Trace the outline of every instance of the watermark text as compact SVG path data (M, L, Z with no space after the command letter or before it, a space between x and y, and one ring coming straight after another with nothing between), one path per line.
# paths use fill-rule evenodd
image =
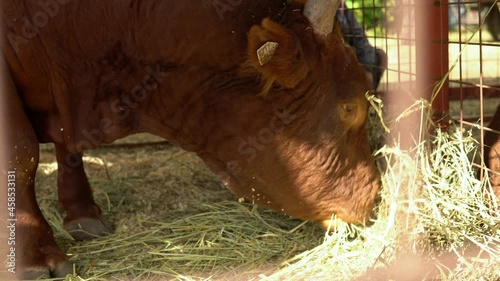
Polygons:
M17 223L16 214L16 175L15 171L8 171L7 180L7 212L8 216L7 219L7 228L9 233L7 242L8 246L8 251L6 263L8 272L15 273L16 267L16 221Z

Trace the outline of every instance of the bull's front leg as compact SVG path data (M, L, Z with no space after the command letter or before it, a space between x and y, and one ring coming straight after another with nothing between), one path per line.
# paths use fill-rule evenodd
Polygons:
M85 173L82 158L82 154L72 153L68 152L63 145L56 144L56 154L58 165L58 186L59 206L66 211L66 216L64 220L64 228L77 240L86 240L91 239L109 234L113 232L112 226L103 216L101 210L94 200L89 182Z
M72 272L72 265L66 260L66 255L55 242L51 228L44 218L36 200L35 189L35 176L38 165L39 153L39 143L33 127L27 115L24 107L17 93L16 88L3 62L4 58L0 57L0 92L2 100L0 104L2 140L0 142L0 178L3 188L1 212L1 222L7 224L9 231L9 241L1 241L3 247L7 244L11 255L8 259L8 270L12 275L5 278L12 281L16 273L17 278L28 279L59 277L63 277L67 274ZM7 215L4 210L8 210Z

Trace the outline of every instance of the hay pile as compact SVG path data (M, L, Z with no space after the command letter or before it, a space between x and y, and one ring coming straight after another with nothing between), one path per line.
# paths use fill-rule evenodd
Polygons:
M378 210L379 215L373 226L364 228L338 222L333 233L325 233L311 223L298 221L259 207L240 203L219 183L198 158L177 148L166 145L140 147L135 149L105 148L91 152L85 160L96 198L109 218L116 223L116 234L84 243L75 242L61 227L62 215L55 210L55 158L49 154L54 150L50 147L44 147L37 182L41 208L55 230L56 238L75 263L80 275L68 276L66 280L330 280L421 280L425 278L438 278L448 280L498 280L500 273L499 231L500 215L487 182L478 180L469 159L477 150L477 142L468 133L464 134L457 129L450 129L450 133L439 132L410 153L395 146L386 146L377 151L377 157L389 164L383 173L382 201Z
M458 129L449 134L438 131L429 144L422 143L415 156L411 157L397 148L385 147L378 152L389 159L390 164L383 176L382 202L379 208L379 217L371 228L361 228L342 224L337 226L338 232L331 234L326 234L324 242L319 246L296 257L290 266L269 276L266 280L420 280L428 279L459 280L498 280L500 276L500 232L500 214L487 182L478 180L467 156L477 149L477 142L469 135L463 136Z

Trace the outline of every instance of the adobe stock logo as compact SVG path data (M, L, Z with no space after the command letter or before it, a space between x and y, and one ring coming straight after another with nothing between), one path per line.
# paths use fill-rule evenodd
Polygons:
M241 4L242 4L243 0L209 0L213 8L216 12L218 16L221 21L224 21L226 12L232 12Z
M153 94L153 91L157 89L167 76L168 72L162 69L161 65L156 65L155 69L148 65L145 69L146 74L141 83L133 88L127 93L122 93L122 95L110 103L111 112L119 114L118 120L113 120L109 118L105 117L99 120L97 127L89 130L85 129L81 131L83 138L77 143L74 150L71 146L66 147L67 152L72 150L82 151L96 147L100 145L104 139L106 134L109 134L116 130L118 124L115 124L114 121L123 121L144 101ZM65 164L67 165L62 165L58 175L61 178L63 174L73 172L74 168L80 166L82 159L80 154L70 153L66 155Z
M286 108L282 110L273 109L273 116L267 125L259 130L255 135L248 136L246 140L241 141L237 147L237 151L239 155L238 160L231 160L226 162L225 170L215 172L216 175L224 181L227 181L230 177L239 175L243 170L242 165L244 162L249 163L257 159L257 157L260 153L264 153L264 149L275 140L277 136L285 127L293 122L297 117L296 115L291 113Z
M22 26L19 34L13 33L15 32L10 32L7 36L9 40L16 50L22 44L26 44L39 33L39 30L44 27L48 24L50 19L55 17L60 11L60 6L68 4L72 0L41 0L37 3L40 9L34 13L31 18L23 17L20 19L12 19L16 22L19 21Z

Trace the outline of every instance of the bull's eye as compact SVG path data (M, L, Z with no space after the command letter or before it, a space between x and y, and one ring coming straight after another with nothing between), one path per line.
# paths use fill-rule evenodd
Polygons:
M365 109L367 108L365 106L362 99L356 100L346 101L338 105L340 119L347 127L349 129L356 129L360 128L365 124L366 118L366 113Z
M340 114L341 120L347 124L351 125L357 122L358 112L358 108L356 104L355 103L347 102L349 103L344 103L340 105Z
M350 105L342 105L342 109L347 113L352 113L354 110L354 106Z

